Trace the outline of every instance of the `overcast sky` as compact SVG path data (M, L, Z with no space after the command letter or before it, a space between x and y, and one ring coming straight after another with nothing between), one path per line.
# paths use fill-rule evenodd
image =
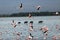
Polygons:
M4 13L9 13L22 12L30 12L34 11L34 12L38 11L38 9L37 11L35 6L40 5L41 7L39 11L56 11L60 11L60 0L0 0L0 14L4 14L2 13L6 14ZM23 9L20 9L19 6L21 2L23 5Z

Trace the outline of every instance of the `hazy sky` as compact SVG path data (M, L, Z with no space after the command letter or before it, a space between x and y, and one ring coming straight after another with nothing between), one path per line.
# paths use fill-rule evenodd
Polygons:
M10 13L21 12L30 12L35 11L36 12L37 11L35 6L40 5L41 7L39 11L60 11L60 0L0 0L0 14L6 13ZM20 9L19 7L20 3L23 3L23 9Z

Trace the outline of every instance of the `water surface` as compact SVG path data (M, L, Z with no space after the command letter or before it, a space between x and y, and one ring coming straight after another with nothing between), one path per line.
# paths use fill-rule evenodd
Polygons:
M14 31L18 32L22 32L22 35L20 36L20 40L25 40L26 36L30 35L29 34L29 22L32 21L33 21L34 30L31 32L34 37L38 37L38 40L42 40L43 39L43 35L42 31L38 30L45 25L49 28L48 35L48 40L53 40L51 39L53 35L60 35L60 30L56 30L56 25L59 25L60 27L60 16L40 16L38 17L30 17L32 18L26 17L4 17L0 18L0 38L3 38L5 40L10 40L14 39L15 40L17 36L16 34L12 34L16 32ZM14 20L15 21L17 25L15 29L11 24L11 21ZM24 24L24 21L28 21L28 24ZM43 23L38 23L38 21L41 21L42 19ZM21 24L18 24L18 22L21 22ZM1 34L2 31L2 36Z

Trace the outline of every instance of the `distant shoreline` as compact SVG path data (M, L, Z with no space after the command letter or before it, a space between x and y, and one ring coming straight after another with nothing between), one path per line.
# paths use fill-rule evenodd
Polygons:
M32 17L44 17L44 16L32 16ZM24 17L24 16L20 16L20 17ZM25 17L28 17L28 16L25 16ZM0 18L3 18L3 17L0 17ZM19 17L18 15L17 17ZM45 17L47 17L46 15ZM6 18L5 16L4 18ZM60 16L60 15L59 15ZM15 17L16 17L16 16Z
M60 16L60 11L59 14L56 14L56 12L26 12L28 13L24 12L25 13L21 12L19 13L13 13L9 15L8 14L4 14L0 15L0 17L28 17L29 14L31 14L31 16Z

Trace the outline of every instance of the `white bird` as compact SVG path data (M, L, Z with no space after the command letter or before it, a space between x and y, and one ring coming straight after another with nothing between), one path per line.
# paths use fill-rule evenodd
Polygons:
M40 5L35 8L38 10L39 10L41 6Z
M21 2L20 8L22 8L23 7Z

